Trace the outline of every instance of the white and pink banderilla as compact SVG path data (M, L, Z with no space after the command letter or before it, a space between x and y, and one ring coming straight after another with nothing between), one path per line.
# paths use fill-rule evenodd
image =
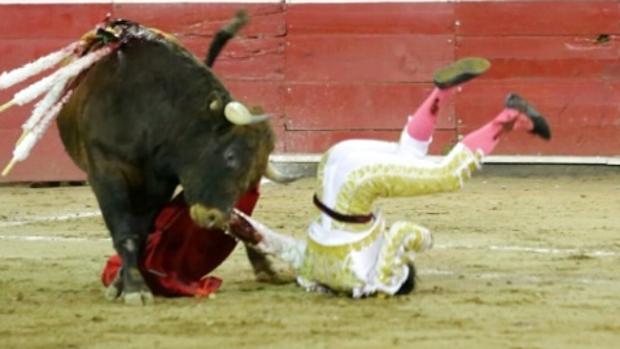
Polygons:
M1 112L15 105L23 105L31 102L44 94L46 95L36 104L30 117L22 126L22 134L16 143L12 159L2 172L2 176L6 176L17 162L24 161L30 154L32 149L42 137L69 98L72 92L65 89L69 81L117 48L116 43L106 46L78 58L74 56L76 51L84 42L75 42L64 48L50 54L24 66L0 75L0 90L14 85L57 65L65 59L70 58L75 60L42 79L17 92L10 101L0 106Z

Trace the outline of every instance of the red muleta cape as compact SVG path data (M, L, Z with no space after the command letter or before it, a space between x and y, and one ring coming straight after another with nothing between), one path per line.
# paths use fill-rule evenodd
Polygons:
M189 215L189 208L183 199L184 195L180 194L165 206L156 218L154 232L149 235L140 263L140 269L147 284L155 295L172 297L185 296L207 296L214 292L221 286L222 280L218 278L207 275L222 263L232 252L236 244L236 240L219 229L204 229L197 226L191 219ZM108 260L101 275L104 286L109 286L115 278L122 265L122 261L118 255L113 255ZM248 191L240 198L235 207L250 216L259 197L258 187Z

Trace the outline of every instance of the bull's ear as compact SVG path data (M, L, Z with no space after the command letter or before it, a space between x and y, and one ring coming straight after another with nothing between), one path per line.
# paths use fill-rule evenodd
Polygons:
M215 91L214 91L212 92L211 92L207 100L209 110L213 113L221 113L224 107L224 104L223 99L221 95Z

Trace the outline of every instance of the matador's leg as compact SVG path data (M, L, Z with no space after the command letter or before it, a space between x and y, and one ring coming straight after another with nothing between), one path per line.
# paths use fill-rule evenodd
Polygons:
M418 156L422 156L426 155L440 111L454 91L456 87L486 72L490 66L490 62L483 58L471 57L461 59L436 71L434 75L434 79L435 88L422 104L418 108L414 114L410 116L401 136L401 144L404 137L409 138L413 141L402 145L412 149L406 149ZM410 147L411 143L420 144L418 147Z
M424 194L457 190L471 175L471 171L478 168L483 155L488 155L498 143L502 135L514 130L525 130L544 139L550 139L550 130L545 118L524 99L515 94L509 94L505 104L505 108L490 122L479 129L469 134L459 143L438 163L410 156L402 151L392 154L367 152L363 154L353 153L335 165L332 171L336 173L344 173L348 175L338 177L333 183L335 198L326 197L335 202L335 211L358 214L370 212L372 203L378 197L414 196Z
M292 268L297 270L302 264L306 246L305 240L299 240L289 236L277 233L268 227L238 210L234 210L234 214L229 227L229 233L243 241L249 246L260 253L273 256L289 264Z
M413 291L415 284L415 272L414 261L417 254L431 248L433 243L433 239L429 230L421 226L405 221L399 221L394 223L385 235L385 240L382 246L375 272L375 280L378 290L382 291L389 294L401 294Z
M324 197L328 204L334 203L332 206L335 211L350 214L366 214L372 211L372 205L377 197L405 197L456 190L462 186L465 180L469 178L472 170L479 168L480 156L470 150L462 144L457 144L448 155L438 162L408 156L398 153L394 154L376 153L369 152L362 154L356 153L352 154L334 167L333 172L348 174L339 177L332 183L334 198Z
M525 130L548 141L551 137L551 131L544 117L528 102L517 94L510 93L507 97L503 109L495 118L485 125L465 136L462 142L465 146L473 151L480 151L485 155L489 155L500 141L501 136L513 130Z

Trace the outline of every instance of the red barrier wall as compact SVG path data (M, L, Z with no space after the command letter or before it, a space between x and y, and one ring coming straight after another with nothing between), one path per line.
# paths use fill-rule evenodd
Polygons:
M0 5L0 71L19 66L74 40L110 13L115 17L125 17L175 34L194 52L202 58L214 32L242 6L250 11L251 23L225 51L214 67L235 95L249 104L260 104L275 115L273 122L279 137L278 152L320 152L338 140L354 137L396 139L405 119L431 89L430 79L435 69L459 57L477 55L489 58L494 65L487 75L467 85L441 117L432 152L439 153L461 135L479 126L501 108L504 96L510 91L516 91L533 101L550 120L555 138L549 143L522 137L509 137L499 147L497 154L523 154L603 156L620 155L620 1L603 1L518 1L306 4L267 3L249 4L199 3L133 4L129 3ZM56 130L51 130L26 162L18 164L10 176L0 181L64 180L84 178L64 154ZM7 163L21 124L29 114L31 105L0 113L0 165ZM17 88L0 92L0 101L8 101Z

